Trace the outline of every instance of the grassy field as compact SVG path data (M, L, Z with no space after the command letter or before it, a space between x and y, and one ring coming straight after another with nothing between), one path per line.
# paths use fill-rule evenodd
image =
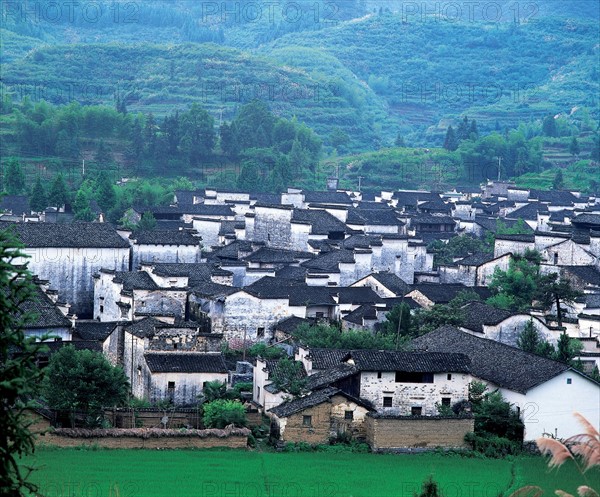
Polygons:
M386 455L339 453L273 453L217 450L188 451L40 449L24 463L37 467L33 477L45 497L168 497L287 497L411 497L429 474L440 484L445 497L497 497L526 484L535 484L543 487L548 497L558 488L574 494L577 486L584 483L583 478L570 466L549 471L543 458L520 458L513 461L465 458L432 454L410 455ZM587 485L600 482L600 471L587 475Z

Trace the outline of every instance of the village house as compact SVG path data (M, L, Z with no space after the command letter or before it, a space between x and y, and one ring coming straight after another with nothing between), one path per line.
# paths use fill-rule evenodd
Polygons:
M413 340L413 348L417 350L465 354L470 360L470 373L473 379L485 382L491 390L498 389L505 399L515 406L525 426L524 440L529 441L547 435L564 439L580 433L581 428L571 413L578 412L585 416L596 427L600 422L600 403L591 400L600 399L600 384L564 363L558 362L535 355L493 340L477 337L451 326L445 326Z
M496 269L503 271L507 270L509 266L509 262L512 254L508 253L495 257L491 254L480 253L482 254L473 254L463 258L451 264L442 264L438 266L439 280L440 284L452 284L459 283L469 287L484 287L489 284Z
M47 281L58 293L58 299L71 305L70 311L82 318L93 317L94 283L92 275L102 268L119 271L128 271L130 261L130 248L128 243L118 235L117 231L110 225L101 223L76 223L68 224L38 223L0 223L0 230L10 228L24 245L22 251L28 258L15 259L14 264L28 263L29 271Z
M201 256L201 239L194 235L194 231L182 230L136 230L129 237L132 248L131 259L131 266L133 270L137 269L142 262L150 263L154 262L171 263L193 263L200 262Z

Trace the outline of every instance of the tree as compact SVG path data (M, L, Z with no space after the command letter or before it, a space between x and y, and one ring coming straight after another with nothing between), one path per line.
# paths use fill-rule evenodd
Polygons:
M4 177L4 187L9 195L20 195L25 189L25 176L18 160L13 158L8 160Z
M96 182L96 199L99 206L105 214L111 209L113 208L116 202L116 194L111 179L106 171L101 171Z
M225 397L227 389L226 383L217 380L205 382L202 392L202 397L204 402L208 403Z
M26 409L30 404L27 400L37 395L42 374L36 363L37 354L44 349L44 344L25 337L23 327L33 316L20 314L19 310L23 303L33 297L33 287L30 274L26 268L21 265L14 265L13 261L25 255L20 251L20 246L7 231L0 231L0 331L0 390L0 487L4 496L15 497L37 493L37 487L28 480L23 467L17 462L18 458L33 453L35 448L34 436L30 430Z
M463 120L460 122L457 128L457 132L456 134L458 141L461 141L469 139L469 133L470 129L469 122L467 116L464 116Z
M35 212L42 212L47 206L47 198L45 190L38 175L30 196L30 203L31 209Z
M489 286L494 295L487 300L487 303L493 306L515 311L523 311L528 309L538 294L539 290L540 279L539 268L541 260L540 254L534 251L527 251L522 255L516 254L511 257L507 272L496 268Z
M534 353L536 352L539 346L540 342L540 337L535 327L532 318L527 323L522 331L520 332L516 343L519 348L527 352Z
M571 283L568 279L560 277L557 273L553 273L540 277L536 297L536 299L543 305L545 309L550 309L554 304L556 307L558 327L562 327L563 315L561 306L561 302L568 305L572 305L578 297L582 296L582 293L572 287Z
M442 493L438 485L433 478L431 474L422 484L422 486L420 494L414 493L414 497L441 497Z
M408 337L412 335L414 331L412 327L410 309L407 303L403 303L394 306L391 311L385 315L386 320L382 323L382 327L386 334L393 335L397 335L401 337Z
M203 109L195 102L188 112L181 115L179 131L181 135L180 144L180 150L187 155L189 162L193 167L200 163L201 159L210 155L214 147L216 138L214 130L214 119L207 111Z
M569 153L574 156L578 156L580 153L580 147L578 141L576 137L573 137L573 138L569 146Z
M244 427L247 423L245 406L238 400L217 399L209 403L204 404L203 408L204 412L203 417L203 422L205 427L222 429L231 424L240 427Z
M400 132L398 132L395 141L395 146L398 147L406 147L404 138Z
M556 173L553 180L553 189L555 190L559 190L563 188L564 186L564 181L563 174L562 170L559 169Z
M573 365L574 358L580 354L583 346L580 341L569 337L566 332L563 331L559 337L556 350L555 360L568 364Z
M347 133L337 126L336 128L334 128L329 137L330 145L335 148L339 152L344 152L348 143L350 142L350 138Z
M56 409L74 411L81 410L86 412L91 423L95 423L105 406L121 405L126 401L129 390L129 382L121 366L114 366L100 353L89 350L76 350L71 344L61 349L51 357L43 384L44 395L50 407Z
M54 179L49 192L48 197L48 202L50 206L60 207L68 202L68 194L66 185L62 174L58 174Z
M454 129L450 126L449 126L446 134L443 146L446 150L453 151L457 150L459 144Z
M155 228L157 223L156 220L151 212L144 212L141 217L140 221L137 224L136 229L141 230L151 230Z
M558 132L554 116L550 115L544 118L542 126L542 131L544 135L550 137L554 137L558 136Z
M477 125L475 120L472 120L470 124L469 131L469 139L472 140L477 140L479 136Z
M304 390L306 383L305 373L303 365L300 361L294 361L286 357L284 357L278 361L276 366L270 379L277 388L296 396L300 395Z

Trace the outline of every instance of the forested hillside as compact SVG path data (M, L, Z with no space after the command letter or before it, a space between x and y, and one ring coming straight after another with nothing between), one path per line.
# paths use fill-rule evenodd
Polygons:
M76 162L95 157L101 138L113 150L112 159L125 172L160 174L159 168L128 150L136 120L139 126L155 122L159 139L164 139L165 118L188 113L194 103L212 118L216 148L191 165L185 148L169 149L178 174L197 173L197 164L219 162L221 169L234 168L233 185L242 169L241 157L224 155L220 131L234 120L244 105L260 99L276 118L295 119L314 131L323 145L319 157L325 163L297 170L326 175L339 164L348 181L355 185L359 176L369 175L371 184L417 185L414 175L406 180L394 175L399 160L408 171L418 156L426 178L436 177L440 184L476 182L486 175L469 173L469 163L493 161L501 153L507 154L502 173L507 177L540 173L552 166L567 167L581 157L568 153L569 139L579 137L587 158L600 120L598 96L600 92L598 1L546 1L537 5L501 1L468 10L435 2L307 1L278 5L256 2L193 2L185 0L160 0L140 3L104 1L69 10L49 0L22 0L3 7L0 139L5 157ZM86 115L102 114L106 110L87 111L86 107L105 105L128 117L127 133L118 125L102 132L56 123L56 115L70 115L62 110L47 120L43 106L29 114L28 107L44 101L61 107L78 102ZM456 129L465 117L475 122L479 140L493 133L503 137L504 144L492 137L483 152L469 149L469 143L443 150L449 127ZM554 141L528 142L543 135L542 121L554 115L560 127ZM441 157L431 157L402 147L440 150ZM440 170L439 159L456 172L430 175L429 171ZM509 152L511 139L528 143ZM119 121L111 118L101 123L100 128ZM46 137L41 140L31 139L37 132ZM27 125L34 131L24 140ZM78 147L64 145L78 139ZM518 128L518 138L508 136Z

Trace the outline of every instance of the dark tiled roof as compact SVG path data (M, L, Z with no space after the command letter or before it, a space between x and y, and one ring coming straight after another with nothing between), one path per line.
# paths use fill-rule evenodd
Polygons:
M310 320L294 316L285 319L279 322L275 327L276 330L281 331L288 334L293 335L298 327L304 324L311 324Z
M470 360L464 353L426 352L382 351L370 350L356 350L348 353L343 360L347 362L351 360L359 371L393 371L426 373L457 372L469 373Z
M387 272L381 272L377 273L372 273L370 276L377 280L379 282L387 289L393 292L396 296L400 296L405 295L411 291L411 286L402 280L400 277L393 273Z
M346 222L349 224L377 226L403 226L405 223L398 219L396 212L391 208L386 209L353 209L349 210Z
M451 326L445 326L413 340L412 345L414 349L443 352L454 352L466 354L471 359L471 374L483 380L491 382L500 387L523 393L569 369L568 365L547 359L498 342L493 340L477 337Z
M435 201L441 198L438 193L434 193L427 191L399 191L393 193L393 198L398 200L397 207L406 206L408 207L413 206L417 206L418 202L431 201Z
M323 370L328 369L340 364L343 358L348 354L349 350L345 349L329 349L311 348L309 352L309 357L312 362L312 366L313 370Z
M383 299L376 294L370 287L333 287L329 288L331 295L339 295L339 304L371 304L383 302Z
M139 338L146 338L151 337L155 334L156 328L164 327L167 324L152 317L146 317L127 326L126 331Z
M411 216L410 220L411 226L421 224L452 224L452 225L456 224L455 220L450 216L442 214L435 214L419 213Z
M483 325L496 325L513 315L515 313L505 310L495 308L482 302L471 302L462 307L462 309L464 318L462 326L470 330L483 333Z
M334 273L339 272L339 263L355 263L354 255L354 251L344 249L342 250L333 250L330 252L322 254L311 260L300 264L307 269L321 272Z
M579 215L572 219L572 224L582 224L595 226L600 227L600 214L585 213Z
M469 266L473 266L477 267L487 262L494 260L494 257L493 253L477 253L479 254L474 254L467 256L460 260L455 263L455 265Z
M342 320L349 322L362 326L364 324L364 320L377 320L377 313L375 307L371 305L361 305L353 311L344 316Z
M315 257L313 253L273 248L269 247L261 247L255 252L244 258L245 261L253 262L279 264L289 264L305 259L311 259Z
M11 212L13 216L31 215L31 209L29 204L29 200L26 196L22 195L0 195L0 212L4 211Z
M500 220L496 217L492 217L476 216L474 222L492 233L496 233L500 221L505 226L509 228L513 227L513 226L519 222L515 219L508 219L504 218ZM523 226L524 229L533 233L533 229L531 229L525 222Z
M592 266L562 266L561 269L573 275L591 285L596 286L600 286L600 271Z
M171 352L147 352L143 355L149 368L152 373L180 372L183 373L227 373L228 371L223 355L219 353Z
M239 260L242 256L242 254L246 255L254 250L252 242L243 240L236 240L229 244L215 250L210 254L211 259L234 260Z
M560 205L569 206L578 201L577 197L575 197L570 191L552 190L547 191L541 190L535 190L531 189L529 195L529 199L536 199L540 202L544 202L556 206Z
M336 204L340 204L345 205L352 204L352 200L349 195L343 192L331 191L316 192L314 191L305 191L303 192L305 203L317 203Z
M77 350L90 350L96 352L102 353L102 345L99 341L95 340L75 340L71 341L57 341L45 342L44 346L48 348L48 352L39 355L46 356L50 356L58 351L62 348L68 346L73 346Z
M231 272L222 269L214 265L205 263L158 263L153 265L153 271L157 276L168 277L188 277L188 286L193 287L211 281L211 276L232 276Z
M537 202L527 204L506 215L507 218L515 219L516 220L520 219L536 221L538 213L549 214L547 206L538 204Z
M116 322L83 321L77 321L75 330L82 340L94 340L102 342L114 331L118 323Z
M305 388L310 391L319 389L331 385L331 384L354 375L358 373L358 369L354 366L346 363L340 363L332 367L321 371L319 371L307 377Z
M142 244L147 245L198 245L200 242L200 238L193 236L188 230L139 230L132 233L129 238L135 241L138 245Z
M349 233L353 231L344 223L326 211L322 210L315 210L311 209L307 210L299 209L294 209L292 217L292 222L305 224L309 224L312 226L311 233L314 234L327 235L332 232Z
M53 328L71 328L71 321L65 317L55 304L50 299L38 286L34 286L32 298L24 302L19 307L20 315L27 315L32 318L24 325L24 329ZM6 289L2 288L0 291L5 294Z
M356 234L347 238L342 242L341 246L346 249L363 248L369 248L375 246L382 246L381 236L373 235Z
M233 217L235 214L229 206L218 204L194 204L192 205L164 206L146 207L139 207L134 209L139 213L150 212L156 215L173 214L180 215L187 214L201 217L205 216L218 217Z
M531 234L496 234L496 239L511 241L531 243L535 243L535 235Z
M26 247L108 248L129 248L129 243L120 236L112 225L105 223L86 223L80 222L68 224L43 223L39 222L27 223L0 223L0 231L9 227Z
M307 269L303 267L291 266L285 266L274 273L277 278L281 278L303 282L304 282L306 277Z
M137 289L150 290L154 290L158 288L156 284L152 279L149 274L144 271L132 271L134 272L116 271L114 274L113 282L123 284L123 290L130 291Z
M244 288L245 291L263 299L283 299L288 298L290 306L321 305L335 305L335 302L330 293L330 289L326 287L309 286L303 283L297 281L271 277L263 277L252 284Z
M341 393L337 388L329 387L312 393L308 395L286 402L268 410L273 414L280 418L289 416L302 411L308 408L313 407L327 401L336 394Z
M461 284L447 284L421 283L413 286L413 289L418 291L434 303L443 304L447 303L454 299L460 292L475 292L483 299L490 297L491 293L489 289L484 287L467 287Z
M194 200L194 196L204 198L204 191L202 190L191 191L183 190L176 190L175 195L177 198L177 205L192 205Z

